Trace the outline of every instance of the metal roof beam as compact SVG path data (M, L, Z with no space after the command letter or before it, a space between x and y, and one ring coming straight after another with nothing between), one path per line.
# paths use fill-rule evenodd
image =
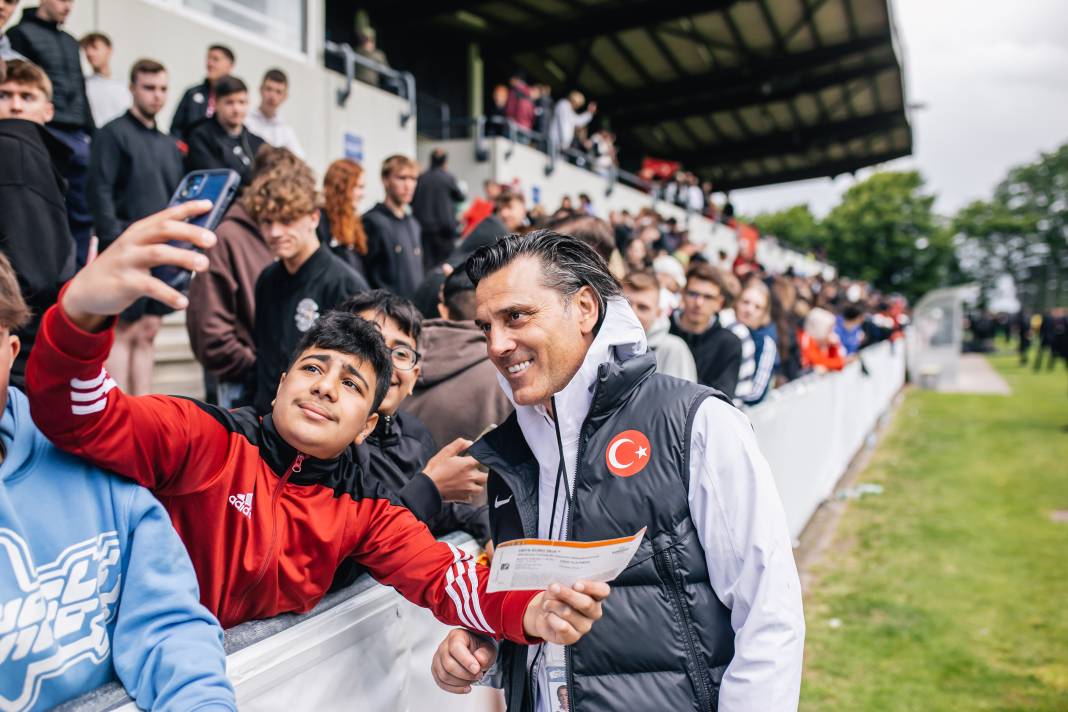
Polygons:
M811 77L795 75L776 82L776 86L770 89L762 85L749 82L720 86L713 95L689 99L681 104L655 106L623 113L613 110L613 125L620 127L654 124L665 120L738 109L756 104L787 100L859 79L896 67L896 62L889 60L878 64L835 71Z
M613 113L625 111L630 107L637 107L692 95L701 91L720 91L725 84L738 85L742 84L753 85L773 78L784 73L798 73L820 67L848 56L882 47L889 47L889 38L884 35L877 35L806 51L766 57L738 67L716 68L704 73L689 75L682 79L598 97L599 103L612 109Z
M771 155L805 152L814 146L834 142L844 142L878 132L908 126L903 113L899 111L891 111L804 128L769 133L747 140L716 146L709 146L698 151L690 151L685 157L687 164L707 166Z
M716 181L717 190L728 191L822 177L831 177L845 173L855 172L860 169L906 156L911 152L907 147L876 154L850 157L842 160L774 173L764 173L753 176L733 180L725 175Z
M484 52L509 54L590 40L600 36L638 28L652 29L660 23L686 16L707 14L730 6L738 0L642 0L621 6L616 3L606 3L588 12L582 12L573 16L562 16L548 27L526 28L522 31L495 38L486 38Z

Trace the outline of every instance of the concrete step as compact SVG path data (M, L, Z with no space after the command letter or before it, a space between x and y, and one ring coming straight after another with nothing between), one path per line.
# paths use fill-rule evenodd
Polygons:
M191 397L200 399L204 397L203 373L191 350L185 324L185 311L178 311L165 316L160 330L155 341L156 351L153 378L153 390L158 393Z

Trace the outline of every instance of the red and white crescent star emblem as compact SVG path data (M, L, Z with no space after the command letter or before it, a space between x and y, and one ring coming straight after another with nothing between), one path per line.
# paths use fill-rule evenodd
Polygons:
M605 457L609 471L620 477L630 477L642 471L651 459L651 446L646 436L638 430L627 430L616 435L607 446Z

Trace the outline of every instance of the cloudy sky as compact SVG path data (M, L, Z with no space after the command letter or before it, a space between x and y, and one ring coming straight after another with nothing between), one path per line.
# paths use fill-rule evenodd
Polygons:
M1036 159L1041 151L1052 150L1068 140L1068 2L1061 0L892 0L898 33L905 52L906 92L908 103L925 105L910 112L914 141L914 155L886 164L886 168L919 169L927 180L928 189L937 195L936 210L949 215L972 200L987 197L1010 167ZM852 184L853 178L843 176L834 181L826 178L734 192L731 197L738 211L750 215L806 202L820 215L835 205L842 191Z

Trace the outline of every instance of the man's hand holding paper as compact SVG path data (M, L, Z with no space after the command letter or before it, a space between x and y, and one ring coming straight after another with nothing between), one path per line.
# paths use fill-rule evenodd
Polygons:
M548 589L553 583L568 586L578 581L597 582L611 582L629 565L645 533L645 527L632 536L603 541L585 542L526 539L505 542L495 548L487 591L531 590Z

